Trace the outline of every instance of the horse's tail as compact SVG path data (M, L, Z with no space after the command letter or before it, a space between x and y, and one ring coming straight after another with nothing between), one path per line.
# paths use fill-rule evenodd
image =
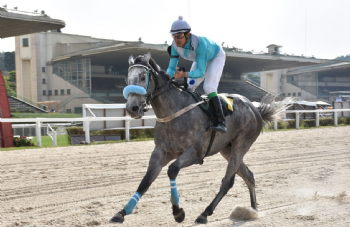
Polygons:
M261 98L260 106L257 108L261 116L264 123L273 122L271 121L279 120L280 117L279 114L287 109L290 105L288 104L291 100L291 98L286 98L282 100L277 102L275 101L277 96L278 95L272 94L268 94Z

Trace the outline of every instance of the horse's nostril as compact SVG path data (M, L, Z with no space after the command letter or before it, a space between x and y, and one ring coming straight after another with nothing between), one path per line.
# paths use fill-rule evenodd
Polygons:
M133 106L132 109L133 113L134 112L138 111L139 107L137 106Z

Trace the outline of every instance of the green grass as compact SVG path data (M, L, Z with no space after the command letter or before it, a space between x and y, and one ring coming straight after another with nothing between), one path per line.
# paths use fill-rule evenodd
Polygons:
M70 144L67 139L67 135L57 135L57 146L70 146ZM41 137L42 147L53 147L53 143L51 137L47 136L43 136ZM36 146L37 144L37 137L33 137L33 141Z
M81 118L82 116L77 114L65 113L11 113L11 117L14 118Z
M43 148L54 147L52 141L52 139L48 136L42 136L42 147L33 146L31 147L17 147L5 148L1 148L1 151L22 150L29 149L39 149ZM58 135L57 138L57 147L60 147L71 146L67 139L67 135ZM120 140L116 141L108 141L98 142L92 143L92 145L108 144L115 143L120 143L127 142L124 140ZM145 138L143 139L136 139L130 140L130 142L149 141L153 140L153 138ZM33 141L36 146L37 144L36 137L33 137L32 141ZM84 144L80 144L82 145L73 145L76 146L88 146L91 144L86 145Z

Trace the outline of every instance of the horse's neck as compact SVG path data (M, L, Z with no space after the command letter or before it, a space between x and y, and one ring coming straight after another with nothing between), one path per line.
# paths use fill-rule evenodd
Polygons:
M155 113L158 118L164 118L170 116L176 112L191 104L193 100L184 92L177 88L173 88L168 90L151 101L151 104L153 109Z

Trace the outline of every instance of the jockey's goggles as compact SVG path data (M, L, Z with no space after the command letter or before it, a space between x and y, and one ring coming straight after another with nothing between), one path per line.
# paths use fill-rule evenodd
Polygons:
M177 39L182 39L185 35L185 33L176 33L178 34L173 34L172 37L174 40Z

